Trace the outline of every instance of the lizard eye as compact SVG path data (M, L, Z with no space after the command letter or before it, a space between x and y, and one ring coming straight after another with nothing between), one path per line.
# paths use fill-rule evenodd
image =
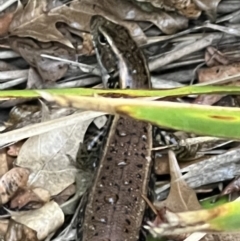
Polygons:
M107 43L107 41L105 37L103 37L105 36L101 34L98 36L98 40L101 45L106 45Z

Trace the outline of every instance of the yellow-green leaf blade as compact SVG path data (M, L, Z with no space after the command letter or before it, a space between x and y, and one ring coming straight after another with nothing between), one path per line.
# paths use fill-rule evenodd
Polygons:
M50 94L67 95L90 96L96 95L111 96L113 95L115 97L119 96L140 97L144 96L149 97L167 97L192 95L205 94L227 94L236 95L240 94L240 87L232 86L188 86L184 87L166 90L131 90L133 89L121 90L115 89L111 90L87 88L51 89L43 90ZM0 98L8 97L11 98L33 98L40 97L39 93L35 90L2 90L0 93Z
M121 114L129 116L133 118L150 122L155 125L171 128L188 132L192 132L197 134L214 136L235 139L240 139L240 108L216 107L191 104L176 103L163 101L151 101L136 99L117 99L97 97L92 98L90 97L68 96L56 96L58 95L50 96L44 96L50 100L54 100L58 103L64 106L71 106L84 109L107 112L111 114Z

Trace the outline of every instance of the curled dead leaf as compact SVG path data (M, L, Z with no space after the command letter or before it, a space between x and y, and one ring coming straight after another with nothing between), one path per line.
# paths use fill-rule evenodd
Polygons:
M222 53L215 48L211 46L210 46L206 48L205 57L205 59L206 65L210 67L215 66L222 65L226 65L230 63L230 60Z
M155 205L159 208L164 207L164 206L173 211L176 212L191 210L196 210L201 209L201 205L199 203L196 194L194 190L188 186L184 179L182 179L182 174L175 155L174 152L170 150L168 153L169 158L169 162L171 179L171 186L170 191L168 197L166 201L155 203ZM180 200L177 203L176 200Z
M6 35L8 31L9 25L10 25L14 15L13 13L5 13L3 17L0 18L0 36Z
M210 81L214 79L220 79L227 78L234 75L239 73L240 65L240 63L238 62L227 65L220 65L209 68L203 68L198 71L198 74L199 82L206 82Z
M92 55L94 51L93 43L92 42L92 38L90 34L84 33L83 34L83 38L82 49L82 53L88 55Z
M157 26L160 30L166 34L172 34L176 32L186 28L188 24L188 19L183 16L173 13L166 12L162 11L155 11L150 13L144 11L140 8L136 7L136 5L130 1L110 0L95 1L95 0L83 0L79 1L72 1L70 8L84 11L92 16L93 15L101 15L114 22L116 22L126 27L130 31L132 35L135 40L138 39L141 43L140 35L142 39L144 36L141 30L141 28L137 28L136 25L132 25L131 22L136 21L147 21L151 22ZM89 28L89 22L85 25Z
M40 188L30 189L25 189L27 188L19 190L18 191L15 196L11 199L10 206L13 210L15 208L22 209L23 207L26 209L35 209L39 208L43 206L44 202L48 202L50 199L50 195L48 191Z
M33 67L35 67L42 78L44 82L54 82L64 76L68 69L68 64L57 61L44 58L41 57L42 54L53 55L51 56L59 57L64 59L73 60L75 59L75 50L65 46L59 43L53 42L46 43L42 42L36 42L35 40L27 38L22 38L14 36L9 38L9 42L12 48L17 52Z
M88 127L95 117L102 115L101 113L91 112L82 112L79 118L73 124L55 129L45 133L31 137L24 144L17 159L17 165L26 168L31 169L31 174L28 181L29 186L34 187L41 187L48 190L52 195L56 195L75 182L75 176L80 174L79 173L74 161L79 148L79 143L83 142L84 135ZM49 113L42 113L42 120L46 120L50 119ZM54 185L49 185L49 183L54 183ZM71 117L75 118L76 114ZM53 143L50 146L49 143Z
M200 16L201 12L201 11L196 5L196 4L189 0L185 1L187 0L134 0L142 3L149 2L153 6L156 8L165 9L163 10L170 11L176 11L185 16L188 18L197 18Z
M25 37L30 37L38 40L44 42L58 42L70 47L70 48L74 48L73 47L72 43L59 32L56 28L56 22L65 22L66 18L62 15L48 15L47 9L47 5L48 1L46 0L36 1L38 0L30 0L24 8L19 0L18 8L10 25L9 28L10 35L14 36Z
M8 202L11 197L15 194L20 187L22 187L26 186L28 180L29 172L27 169L18 167L15 167L2 176L1 180L0 181L0 193L1 203L3 204Z
M193 210L197 210L201 209L201 206L198 201L195 191L189 187L185 181L181 178L182 174L180 169L175 155L174 152L170 150L168 153L169 159L169 163L171 179L171 186L169 194L166 200L162 202L157 202L153 204L160 210L159 215L154 222L155 225L160 223L159 222L159 221L164 220L167 210L171 210L173 212L180 212ZM184 239L187 235L188 234L184 234L182 235L172 235L174 236L169 235L169 237L171 237L175 240L180 240ZM177 202L175 201L178 200Z
M212 1L206 0L193 0L193 1L200 10L205 11L207 15L208 15L211 20L215 20L217 11L218 4L219 4L221 0L210 0Z
M76 193L76 185L72 184L60 193L57 196L53 197L53 200L57 202L60 206L62 204L69 199L72 195Z
M23 224L37 232L37 236L39 240L41 240L45 238L50 234L55 231L63 224L64 220L64 215L61 209L58 204L52 201L47 203L42 207L40 209L28 211L20 212L16 213L12 215L12 219L19 223Z
M4 149L0 149L0 177L4 175L9 169L8 160L7 152L7 148L2 148Z
M4 237L4 236L6 233L8 229L9 224L9 220L7 219L1 219L0 222L0 237Z
M42 201L45 202L45 203L50 201L50 195L49 191L45 190L47 189L40 188L36 187L38 188L34 188L32 191L40 198L41 198Z
M38 241L37 235L36 231L33 230L25 225L19 223L11 219L9 223L7 231L4 237L4 240L7 241Z
M230 193L239 192L240 188L240 177L237 177L232 181L222 190L221 195L230 194Z
M222 79L227 78L236 74L239 73L240 66L240 62L229 64L230 61L222 54L218 51L211 47L210 47L206 53L205 56L209 55L210 60L208 61L209 65L213 65L213 67L200 69L197 71L198 75L199 82L202 83L206 83L211 81L215 79ZM201 95L196 98L193 103L201 104L206 105L210 105L214 104L225 96L226 95L219 95L215 94L213 95ZM227 83L224 84L229 85L234 85L238 86L239 85L239 81L234 81Z
M24 143L24 141L21 141L17 142L9 146L8 147L7 154L10 156L17 157L21 148Z

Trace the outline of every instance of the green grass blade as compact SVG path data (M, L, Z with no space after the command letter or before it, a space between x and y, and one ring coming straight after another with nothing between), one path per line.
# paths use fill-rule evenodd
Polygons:
M68 95L91 96L96 95L109 96L120 97L118 96L140 97L145 96L154 97L181 96L203 94L223 94L240 95L240 87L232 86L188 86L184 87L166 90L134 90L130 89L126 90L116 90L118 89L110 90L99 89L87 88L80 88L58 89L49 89L43 90L49 94ZM0 93L0 98L33 98L40 97L37 90L2 90Z
M240 140L240 108L217 107L191 104L186 104L162 101L150 101L138 99L119 99L96 97L63 96L57 95L49 95L43 92L43 96L48 100L53 100L64 106L71 106L84 109L100 111L106 112L112 114L120 114L129 116L133 118L149 122L155 125L194 133L201 135L205 135L228 138Z

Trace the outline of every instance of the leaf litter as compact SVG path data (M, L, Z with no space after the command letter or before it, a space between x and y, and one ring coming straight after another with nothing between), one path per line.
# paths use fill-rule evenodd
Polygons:
M103 126L106 120L97 117L103 115L100 113L76 111L77 117L66 126L66 120L63 129L61 125L51 131L44 130L43 134L32 136L28 140L15 143L9 146L2 155L5 160L5 167L1 170L7 172L1 178L0 182L5 184L0 186L2 195L1 200L2 205L11 199L9 206L11 209L22 210L29 210L28 213L19 212L20 216L16 214L16 218L12 213L11 216L18 224L11 226L9 223L9 228L22 230L22 232L26 232L24 226L29 227L36 231L37 237L41 240L45 238L63 224L64 219L60 218L57 223L52 223L51 219L47 213L55 210L63 215L63 211L67 214L72 214L75 210L79 197L85 192L88 185L88 180L92 177L90 173L79 170L75 161L79 150L80 143L82 143L86 131L93 119L100 129ZM45 125L50 119L60 117L56 112L49 113L48 107L43 103L42 104L40 119ZM6 158L7 154L17 158L13 164L18 166L8 171L8 167ZM49 220L49 231L45 225L41 227L42 218ZM52 198L59 203L51 206L47 205ZM57 145L49 147L49 138ZM69 189L75 182L77 178L77 187ZM24 128L15 126L20 132L24 132ZM9 232L5 235L11 240L12 237ZM65 115L70 113L65 111L59 114ZM25 118L25 125L29 126ZM41 217L41 208L44 216ZM58 206L64 204L62 209ZM72 196L72 200L66 201ZM37 213L31 213L35 209ZM38 220L36 215L40 215ZM15 136L16 140L20 137ZM46 229L43 233L44 226ZM59 211L55 208L59 207ZM34 223L31 219L35 219ZM78 191L77 195L74 194Z
M1 36L9 37L7 41L0 41L0 89L35 89L92 86L101 82L89 31L89 21L93 15L100 14L115 22L122 24L130 31L133 37L144 50L148 58L152 74L151 78L154 88L162 89L195 83L202 85L216 84L238 86L239 77L235 76L234 83L232 76L238 73L239 51L239 2L234 0L210 1L199 0L187 1L143 0L121 1L105 0L101 2L91 1L38 1L34 0L24 1L14 1L10 0L1 2L0 31ZM57 113L53 114L50 105L50 115L45 105L42 110L24 112L22 103L29 105L27 99L14 99L0 102L0 121L3 131L0 135L0 146L4 147L0 153L0 178L9 185L2 187L3 192L11 190L7 195L1 196L2 204L12 217L0 223L0 235L7 240L51 240L74 240L76 229L73 225L79 200L89 186L93 177L93 172L78 165L79 147L86 137L94 118L105 113L83 112L70 109L62 109L62 114ZM206 138L196 143L198 136L187 133L183 135L168 129L155 132L155 148L154 153L160 164L158 168L156 185L157 199L155 203L168 208L174 214L180 212L201 209L201 198L227 194L238 190L238 179L229 182L238 175L239 159L239 143L234 140L221 140ZM199 95L186 98L172 98L170 101L235 107L239 107L239 97L227 95ZM223 241L239 239L238 234L208 234L203 237L204 233L193 233L184 240L218 240ZM62 232L53 237L54 234L64 221L64 215L73 215L73 219ZM9 107L14 114L19 113L20 118L9 119ZM169 193L169 180L161 174L171 174L171 188ZM106 122L103 117L103 124L94 122L98 129L104 126ZM49 220L45 228L39 224ZM171 239L177 238L171 230ZM27 175L20 178L21 170ZM169 149L174 150L169 155L169 160L167 154ZM59 220L53 220L53 213ZM113 2L119 6L114 8ZM180 171L176 159L181 167Z

